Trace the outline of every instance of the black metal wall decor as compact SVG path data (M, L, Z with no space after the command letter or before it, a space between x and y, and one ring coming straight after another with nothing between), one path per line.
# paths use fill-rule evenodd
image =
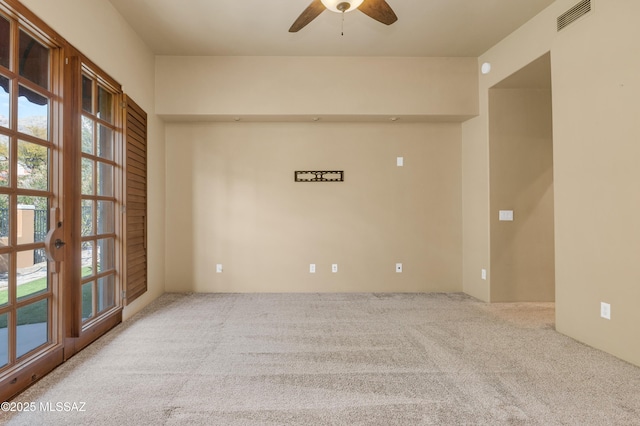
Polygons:
M294 177L296 182L344 182L344 171L295 171Z

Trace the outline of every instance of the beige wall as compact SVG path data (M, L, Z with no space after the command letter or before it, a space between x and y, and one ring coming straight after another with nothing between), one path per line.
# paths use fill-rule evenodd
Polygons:
M489 96L490 194L490 254L491 288L490 301L495 302L514 302L518 301L539 302L555 301L554 237L553 182L553 155L551 91L546 89L491 88ZM510 210L514 212L514 221L499 221L499 210Z
M346 123L275 123L167 124L167 242L167 290L209 292L384 292L461 291L461 257L460 124ZM345 183L294 183L294 170L345 170ZM215 274L215 263L223 263L224 273ZM404 156L405 167L396 167L397 156ZM403 263L404 273L393 272L397 262ZM317 274L309 274L309 263L317 264ZM339 273L331 274L332 263L339 264Z
M164 125L155 114L155 59L152 53L107 0L21 0L23 4L40 17L51 27L120 83L124 91L134 99L148 114L148 202L149 292L124 309L124 318L129 317L164 292L164 200L165 196L164 179L165 166Z
M557 198L556 211L557 281L557 324L560 331L640 365L640 228L640 168L637 163L640 155L640 119L640 57L638 53L640 2L634 0L598 1L596 12L590 21L557 41L553 55L555 145L554 154ZM610 322L599 318L600 302L610 302L612 313Z
M159 56L156 60L157 113L165 116L178 118L247 115L287 117L306 115L354 117L385 115L442 117L460 121L477 114L477 64L475 58L329 57L189 57Z
M640 144L640 123L636 117L640 106L640 56L636 54L640 32L635 18L640 15L640 2L633 0L593 0L591 13L558 33L555 27L557 17L575 4L575 0L557 0L554 4L479 58L479 63L490 61L494 67L491 73L480 78L480 116L463 124L463 164L464 288L469 293L487 297L490 281L482 282L478 269L489 257L489 221L476 219L485 217L489 208L488 164L488 92L490 87L547 52L551 53L553 96L556 281L556 326L559 331L636 364L640 365L640 275L640 199L638 195ZM600 318L600 302L611 303L612 320ZM467 233L469 222L483 225Z

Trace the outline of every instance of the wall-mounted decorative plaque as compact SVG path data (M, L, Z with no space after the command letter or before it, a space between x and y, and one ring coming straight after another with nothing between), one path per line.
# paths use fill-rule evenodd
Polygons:
M294 177L296 182L344 182L344 171L295 171Z

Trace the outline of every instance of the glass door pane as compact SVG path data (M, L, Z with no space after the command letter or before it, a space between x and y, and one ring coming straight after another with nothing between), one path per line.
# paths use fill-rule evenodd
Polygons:
M16 357L19 358L49 341L49 307L48 309L49 299L43 299L38 301L24 306L17 309L16 346Z
M81 167L82 182L80 203L82 214L81 227L82 243L81 288L82 322L87 323L100 318L101 314L116 306L117 279L116 236L117 230L115 208L117 199L116 176L118 165L116 161L114 136L117 130L114 122L115 94L100 84L99 79L86 69L82 79L81 150L82 154Z
M0 74L0 126L7 128L9 127L9 106L10 96L10 79Z
M19 362L36 356L56 342L53 330L54 294L48 262L44 253L46 234L49 228L49 209L55 197L51 187L52 166L51 155L54 149L54 133L51 108L55 95L51 90L51 49L43 42L24 30L19 22L11 22L0 15L0 143L0 370L9 368ZM12 43L17 37L17 45Z
M9 68L10 59L11 33L11 25L8 19L6 19L0 15L0 66L7 68Z

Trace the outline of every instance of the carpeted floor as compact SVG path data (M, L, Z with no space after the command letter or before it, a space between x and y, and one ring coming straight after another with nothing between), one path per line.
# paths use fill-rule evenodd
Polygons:
M166 294L134 318L100 339L15 399L14 403L35 402L37 411L15 414L0 413L0 421L13 425L292 425L640 425L640 369L553 331L553 304L485 304L461 294Z

